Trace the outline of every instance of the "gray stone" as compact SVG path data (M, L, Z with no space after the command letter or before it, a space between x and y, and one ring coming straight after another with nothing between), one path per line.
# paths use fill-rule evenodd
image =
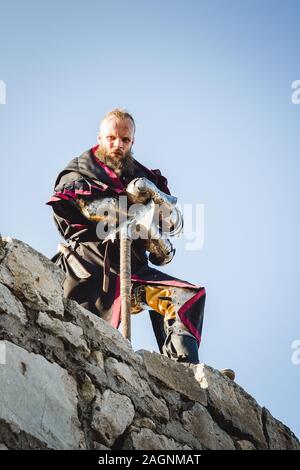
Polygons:
M95 363L103 369L104 369L104 360L103 353L99 350L93 350L91 353L91 357L95 362Z
M90 378L87 374L84 374L81 384L80 388L83 399L87 402L91 402L94 398L96 395L96 389Z
M3 443L0 443L0 450L9 450L7 446Z
M261 408L257 403L244 389L228 378L223 376L220 372L203 364L199 364L192 367L195 373L195 377L199 382L200 386L206 390L208 395L208 404L209 410L214 420L224 424L223 428L230 428L232 433L238 435L241 439L245 439L251 441L260 449L266 449L267 445L263 430L261 414Z
M60 338L64 341L70 344L80 351L84 353L85 356L89 356L90 351L84 338L82 328L70 322L65 322L55 318L50 317L47 313L43 312L39 312L38 316L37 323L41 328L51 333Z
M213 450L235 450L234 443L227 433L220 428L214 421L206 409L198 403L196 403L191 410L183 412L182 417L183 425L187 431L191 432L206 449Z
M0 404L0 419L46 443L49 448L58 449L79 449L85 447L84 435L81 430L77 414L77 395L76 382L67 372L58 365L48 362L44 357L31 353L9 342L4 341L6 352L6 363L0 366L1 399Z
M107 388L102 397L98 393L93 408L93 416L91 426L99 435L102 442L109 447L111 447L119 436L123 434L126 429L132 422L134 418L135 411L131 401L128 397L115 393Z
M17 450L44 450L49 448L45 442L22 430L15 424L9 423L4 420L0 419L0 438L8 449Z
M164 356L154 352L143 351L142 355L148 374L154 377L162 382L170 388L178 392L192 400L199 402L205 406L207 403L207 398L206 391L200 387L196 380L192 369L184 365L171 360Z
M163 398L159 399L153 395L149 386L149 383L139 377L138 373L126 364L118 361L114 358L108 358L105 363L107 375L110 379L110 384L111 388L115 388L115 391L131 397L136 407L144 412L149 414L150 416L155 415L157 419L164 421L169 420L169 411ZM113 383L111 379L113 377L116 379Z
M133 425L139 428L147 428L153 430L151 431L155 431L156 427L156 425L153 420L149 419L151 418L144 417L143 418L139 418L135 420Z
M215 449L300 449L299 441L287 427L275 419L238 385L208 366L179 364L157 353L143 352L135 353L127 340L106 322L69 299L63 299L62 284L65 274L49 260L22 242L10 239L2 241L0 236L0 310L1 338L12 340L17 346L8 341L0 341L0 448L17 449L95 449L101 452L115 448L148 450Z
M169 403L172 407L174 409L178 411L181 409L182 405L182 401L179 392L173 391L165 387L162 391L162 386L161 388L163 396L167 403Z
M107 356L113 355L121 360L126 362L133 366L140 368L140 359L137 354L135 354L129 341L123 337L119 331L111 326L105 321L84 308L73 301L69 299L64 299L65 308L68 314L72 316L77 324L81 326L85 335L93 342L95 349L99 350Z
M62 284L64 277L64 273L47 258L33 249L24 242L9 238L4 238L5 246L5 255L0 264L0 282L7 286L27 306L34 310L38 310L53 312L58 316L63 317L64 312Z
M163 435L156 434L151 430L147 428L142 429L138 432L134 430L130 432L124 443L123 449L144 450L192 450L189 446L180 444L173 439L167 437Z
M256 450L256 449L253 443L247 440L240 440L236 441L236 449L239 450Z
M97 388L104 392L108 385L108 380L105 372L100 366L96 365L93 364L87 361L82 361L81 366L89 376L90 377Z
M165 422L169 420L169 411L167 406L163 398L158 398L153 395L149 388L149 392L144 395L139 397L139 411L147 410L148 416L155 416L158 421Z
M11 292L7 287L0 283L0 314L6 314L13 317L18 319L22 325L25 325L28 321L26 314L26 311L22 304Z
M137 373L129 366L125 363L119 361L112 357L109 357L105 362L105 368L107 374L112 374L116 377L125 381L138 391L141 391L142 385L141 380Z
M274 418L266 408L263 408L263 419L265 424L265 428L267 436L268 445L270 450L300 450L300 443L296 436L292 432L289 428L279 421Z
M93 443L95 451L96 450L102 450L100 451L105 450L103 451L111 450L111 449L107 447L102 444L99 443L95 441Z
M168 437L173 439L182 445L187 445L193 449L202 450L202 444L191 432L186 430L183 426L182 422L179 421L180 415L178 415L178 420L171 419L164 425L160 425L157 429L157 433L162 434Z

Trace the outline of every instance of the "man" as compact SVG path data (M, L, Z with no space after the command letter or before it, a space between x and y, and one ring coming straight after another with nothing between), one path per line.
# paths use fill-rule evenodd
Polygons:
M120 255L119 240L104 242L97 235L110 224L109 215L114 212L116 224L120 218L119 197L127 195L126 190L130 182L140 177L166 196L170 194L166 178L157 170L150 170L133 158L132 151L135 133L135 123L133 118L127 111L116 109L107 114L101 123L97 146L90 149L78 157L74 158L58 176L52 198L46 203L52 206L54 213L54 219L60 233L68 241L53 258L54 262L63 269L66 274L64 285L64 296L72 299L118 328L120 321ZM173 277L149 266L149 260L156 265L166 264L173 258L175 251L170 243L157 250L148 241L138 238L132 242L131 262L132 282L132 313L138 313L145 309L150 310L150 316L160 352L178 362L199 363L198 350L201 338L205 299L205 289Z

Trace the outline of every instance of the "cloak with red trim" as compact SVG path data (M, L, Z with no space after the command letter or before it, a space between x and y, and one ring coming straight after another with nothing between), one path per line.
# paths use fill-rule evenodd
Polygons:
M61 235L68 241L70 246L81 263L91 274L88 279L80 279L76 277L66 257L60 252L51 259L66 272L66 280L64 286L64 296L75 300L86 308L110 322L112 326L118 328L120 321L120 303L121 305L119 276L120 268L120 255L118 239L108 247L109 267L109 285L108 292L104 292L102 287L104 272L105 247L96 235L96 223L85 218L78 208L76 201L78 196L92 200L104 197L118 197L125 194L125 188L132 179L139 177L145 177L152 181L158 188L166 193L170 194L165 177L161 175L160 170L150 170L134 159L129 172L124 172L121 179L95 156L96 146L72 160L58 176L55 183L54 194L47 203L52 206L54 213L54 220ZM181 320L200 343L203 320L205 299L205 289L182 280L178 279L149 266L143 241L138 239L132 242L131 268L132 276L132 282L182 287L196 289L196 294L180 308L178 314Z

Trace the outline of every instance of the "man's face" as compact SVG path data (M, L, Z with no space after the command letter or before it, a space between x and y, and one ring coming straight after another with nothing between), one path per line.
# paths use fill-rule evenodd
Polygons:
M132 122L129 118L127 119L121 120L114 116L112 116L103 122L102 121L100 132L98 136L98 142L101 149L108 156L110 160L121 160L130 154L131 149L134 142L134 127Z

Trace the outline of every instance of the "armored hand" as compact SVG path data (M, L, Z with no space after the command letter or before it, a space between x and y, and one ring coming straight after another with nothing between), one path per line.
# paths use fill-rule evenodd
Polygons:
M155 203L155 215L148 234L148 238L145 243L145 248L150 253L149 258L150 262L156 265L163 265L169 263L173 258L175 254L175 250L169 240L165 235L172 236L179 234L182 230L183 224L183 219L178 207L176 206L177 198L167 194L158 189L155 184L145 178L136 178L129 183L126 190L130 203L146 203L151 200Z
M157 188L155 184L146 178L142 177L143 178L137 178L131 181L127 186L126 191L128 198L131 203L145 203L151 199L153 200L156 205L156 217L162 233L166 234L169 236L175 236L182 232L183 226L183 217L177 205L177 198L167 194Z

